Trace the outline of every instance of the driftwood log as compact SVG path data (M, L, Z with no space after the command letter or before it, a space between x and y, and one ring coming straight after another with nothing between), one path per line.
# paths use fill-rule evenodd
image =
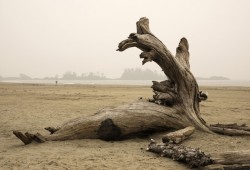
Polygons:
M189 57L189 45L186 38L182 38L176 50L176 54L174 57L172 54L167 48L149 29L149 20L144 17L139 20L136 24L137 28L137 33L130 34L128 38L119 43L117 51L123 51L132 47L136 47L143 51L142 52L139 57L143 59L142 64L153 61L159 65L168 78L169 79L161 82L154 81L152 86L154 93L153 98L148 100L143 99L111 109L104 109L97 112L91 116L85 116L67 121L58 128L48 127L44 129L48 130L52 135L44 136L45 140L64 140L90 138L98 138L106 140L116 140L124 138L132 134L148 131L160 131L170 129L181 129L190 126L202 131L210 133L215 132L232 135L248 135L250 130L245 127L240 128L235 126L208 126L201 116L199 105L200 102L207 99L207 95L201 91L200 91L196 80L190 70ZM30 139L30 135L21 134L15 130L14 134L19 138L25 138L27 135Z
M51 134L44 136L38 133L36 134L24 133L17 131L12 132L26 144L28 144L34 141L41 143L46 141L50 141L91 138L97 138L105 140L119 140L138 133L143 132L161 131L171 129L180 129L191 126L198 130L210 133L216 132L231 135L249 135L249 129L230 126L208 126L201 116L199 105L202 101L207 99L207 94L200 91L196 80L190 70L189 57L189 45L186 38L181 39L176 50L176 55L174 56L160 40L150 31L148 18L143 17L136 23L137 29L137 33L131 33L128 38L119 43L117 51L123 51L132 47L136 47L142 51L139 57L143 59L142 64L153 61L159 65L169 80L158 82L154 81L152 86L154 93L152 99L147 100L143 99L111 109L104 109L95 113L91 116L85 116L68 121L57 128L50 127L46 128ZM203 155L205 159L209 160L207 156ZM200 154L199 149L196 154Z
M151 138L151 141L147 149L149 151L158 154L163 157L167 157L172 159L176 161L182 162L188 164L191 168L194 167L200 167L209 165L213 165L212 167L208 166L207 170L208 169L223 169L224 166L225 168L226 169L231 170L238 169L236 170L242 169L246 170L250 168L250 150L244 151L235 151L219 153L206 154L199 148L193 148L171 143L157 143L153 140Z
M210 158L210 155L207 155L198 148L184 147L186 146L176 144L168 143L156 143L152 138L151 141L149 145L148 146L147 151L153 152L163 157L167 157L173 159L173 160L182 162L188 164L191 168L196 167L200 167L210 165L214 163L214 160Z

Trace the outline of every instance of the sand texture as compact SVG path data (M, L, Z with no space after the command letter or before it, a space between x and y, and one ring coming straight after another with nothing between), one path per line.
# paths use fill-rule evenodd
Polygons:
M160 157L145 150L151 137L160 142L161 137L164 133L153 134L146 138L135 138L121 141L109 142L86 139L82 140L60 141L53 141L40 144L35 143L25 146L12 134L12 130L28 131L34 133L39 132L43 134L49 133L42 128L49 126L58 126L67 120L85 115L90 115L105 107L116 106L138 99L140 97L148 98L152 96L152 91L149 86L138 86L70 85L57 85L15 84L0 83L0 169L48 169L52 170L65 169L148 169L186 170L186 166L166 158ZM208 124L217 123L245 123L250 127L250 88L238 87L201 87L200 89L209 93L209 99L205 102L201 102L201 109L202 115ZM232 137L213 134L209 134L196 131L190 138L183 143L184 145L202 148L206 153L218 152L232 150L250 150L250 137Z

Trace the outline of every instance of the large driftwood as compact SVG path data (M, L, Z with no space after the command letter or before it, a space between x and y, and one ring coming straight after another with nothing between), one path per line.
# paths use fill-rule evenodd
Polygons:
M200 92L198 85L193 75L190 70L189 57L189 45L186 38L182 38L176 50L176 54L174 57L172 54L167 48L149 29L149 20L144 17L139 20L136 24L137 28L137 33L130 34L128 38L119 43L118 47L118 51L123 51L132 47L136 47L143 51L142 52L139 57L143 59L142 63L144 64L150 61L153 61L159 65L168 78L168 80L161 82L154 81L152 87L154 91L153 99L150 99L151 102L143 100L138 101L111 109L104 109L91 116L85 116L67 121L58 128L45 128L52 134L47 136L42 136L37 134L23 133L16 131L13 133L26 144L30 143L30 140L40 141L37 138L42 139L41 141L52 140L67 140L72 139L95 138L106 140L118 140L134 134L142 132L166 130L170 128L179 129L184 128L188 126L192 126L199 130L211 133L216 130L213 128L208 126L201 116L199 107L199 103L208 97L204 93ZM223 128L225 133L227 128Z
M123 51L130 47L137 47L143 51L140 56L143 60L143 64L149 61L154 61L160 66L168 78L168 80L158 83L156 81L152 87L154 90L153 103L146 101L139 101L112 109L105 109L98 112L92 116L77 118L64 123L60 128L55 129L51 128L47 128L52 134L48 136L45 136L46 140L62 140L88 138L98 138L106 140L115 140L123 138L127 136L146 131L154 131L165 130L170 128L179 129L189 126L193 126L198 129L208 132L211 132L203 119L201 118L199 108L200 97L199 89L196 81L189 69L189 60L188 43L186 39L182 37L176 52L176 57L174 57L161 41L153 35L149 28L149 22L147 18L142 18L136 23L137 27L137 33L130 34L129 38L123 41L119 44L118 51Z

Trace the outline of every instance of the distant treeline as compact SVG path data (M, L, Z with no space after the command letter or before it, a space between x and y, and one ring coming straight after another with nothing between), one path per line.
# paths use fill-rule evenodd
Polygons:
M97 73L92 72L86 73L82 73L81 75L77 75L77 73L69 71L66 71L60 78L58 75L50 77L38 78L32 78L29 76L24 74L20 74L19 77L1 77L0 75L0 80L37 80L35 79L44 80L109 80L112 78L107 78L103 73L95 72ZM149 69L144 70L137 68L135 69L125 69L120 78L115 78L118 80L161 80L166 79L166 77L156 71L153 71Z
M107 77L102 73L97 72L97 73L92 72L86 73L82 73L82 74L78 76L75 72L67 71L68 72L64 73L60 79L67 80L105 80L109 78L105 78ZM51 77L46 77L46 79L51 79ZM52 78L55 79L55 78L56 77Z
M160 74L156 71L153 71L149 69L144 70L137 68L135 69L125 69L120 78L122 80L165 80L166 78L166 76L162 74Z
M24 74L20 74L19 77L4 77L0 76L0 80L109 80L112 78L107 78L103 73L95 72L97 73L92 72L86 73L82 73L81 75L77 75L77 73L69 71L66 71L60 78L58 75L50 77L38 78L32 78L29 76ZM165 75L161 74L156 71L153 71L149 69L131 68L127 69L125 69L120 78L115 78L118 80L166 80L167 78ZM198 77L195 79L202 80L228 80L230 79L225 77L219 76L213 76L209 78L204 78Z

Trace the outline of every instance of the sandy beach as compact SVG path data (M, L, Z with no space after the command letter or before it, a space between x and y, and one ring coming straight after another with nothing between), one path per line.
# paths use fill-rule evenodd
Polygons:
M129 86L107 85L55 85L0 83L0 169L6 170L11 169L48 169L52 170L63 169L153 169L184 170L188 167L170 159L160 157L152 153L146 151L147 146L150 138L160 141L161 137L164 133L153 134L147 138L134 138L121 141L109 142L91 139L64 141L52 141L41 144L33 143L26 146L12 134L12 130L18 130L24 132L28 131L34 133L39 132L42 134L47 134L43 127L52 126L60 126L64 121L84 115L90 115L103 108L112 106L116 106L133 101L140 97L149 98L153 95L150 86ZM201 114L208 124L221 123L245 123L250 127L250 87L200 87L200 90L209 92L209 99L201 104ZM187 146L199 147L207 153L250 149L250 137L234 137L211 134L196 131L190 138L182 143Z

